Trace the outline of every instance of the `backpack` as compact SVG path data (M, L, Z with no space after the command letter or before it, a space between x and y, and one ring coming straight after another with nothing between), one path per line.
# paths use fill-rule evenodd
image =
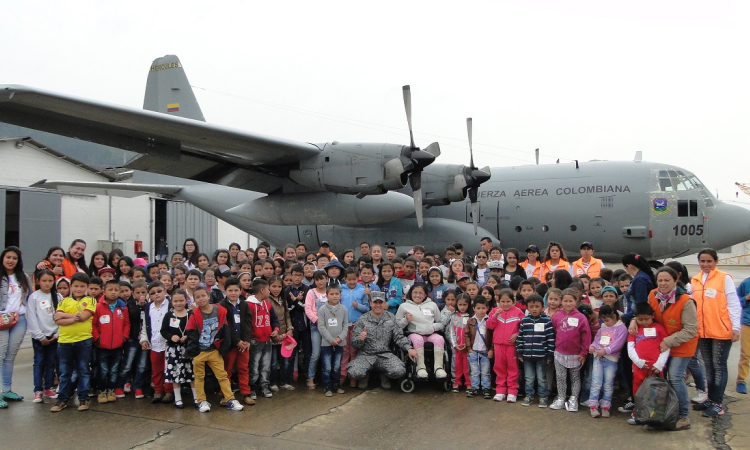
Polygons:
M639 388L635 396L635 403L634 416L637 423L644 424L666 428L674 427L679 417L679 401L676 393L667 380L661 377L647 377Z

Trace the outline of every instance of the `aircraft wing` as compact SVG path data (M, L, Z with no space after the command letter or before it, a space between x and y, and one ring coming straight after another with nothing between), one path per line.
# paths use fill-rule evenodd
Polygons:
M293 166L300 160L317 155L321 150L312 144L272 137L170 115L70 96L18 85L0 85L0 121L144 154L146 160L160 159L163 165L169 165L172 169L159 172L181 172L183 177L188 173L196 174L208 171L216 172L219 166L273 172L273 167ZM204 164L197 168L190 165L202 160Z
M156 193L171 197L177 194L184 187L177 185L155 184L121 183L111 182L89 182L67 181L49 180L45 179L30 185L34 187L50 189L55 189L61 192L74 193L83 193L99 195L106 195L129 198L151 193Z

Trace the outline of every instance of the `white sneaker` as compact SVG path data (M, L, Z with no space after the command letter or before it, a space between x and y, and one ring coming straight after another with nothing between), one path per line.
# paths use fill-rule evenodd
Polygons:
M590 405L590 404L589 400L585 400L581 402L580 401L580 406L589 407Z
M510 403L514 403L517 401L517 397L516 395L508 394L507 397L507 402Z
M556 410L560 410L564 408L565 406L565 402L563 398L561 397L557 397L550 406L550 409Z
M578 410L578 401L576 397L572 396L571 396L567 402L565 402L565 407L567 411L572 412L577 412Z
M126 393L130 393L132 388L132 387L131 383L125 383L124 388L124 392Z
M496 394L493 398L494 401L498 402L502 402L505 398L505 394Z
M691 398L691 402L696 404L700 404L703 403L708 400L708 396L706 391L697 390L696 391L695 395Z
M210 403L206 401L202 401L199 405L199 407L198 408L201 413L206 413L210 411L211 407Z
M240 404L240 402L234 399L228 402L226 408L231 411L242 411L244 408L244 406Z

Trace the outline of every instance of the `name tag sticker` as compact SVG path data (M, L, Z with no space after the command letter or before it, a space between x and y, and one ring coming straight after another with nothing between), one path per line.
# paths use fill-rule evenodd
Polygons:
M506 281L510 281L511 280L511 276L510 274L506 274L505 273L504 278Z
M579 320L578 318L570 317L567 320L568 325L569 325L573 327L577 327L579 322Z
M603 345L609 345L611 341L611 337L609 336L601 336L600 339L600 344Z
M584 273L583 269L578 268L576 271L576 274L579 275L580 275Z
M100 323L103 324L109 324L110 322L110 316L105 315L100 317Z
M179 328L180 321L176 318L171 318L170 321L170 327L177 328Z
M327 322L328 326L330 327L334 327L338 326L338 323L337 318L329 318Z
M653 327L649 327L651 328L644 328L644 336L649 337L655 337L657 336L656 329Z
M439 291L437 292L436 293L436 298L438 299L442 299L443 293L443 291Z
M463 325L467 325L469 318L467 317L463 317L462 320Z
M706 297L711 298L716 298L717 292L717 290L712 288L708 288L710 289L706 289L705 294Z
M432 310L426 309L421 311L423 312L423 315L428 316L433 316L433 314Z
M240 318L240 314L239 313L235 313L234 316L234 320L235 324L239 324L241 320Z
M545 328L545 324L543 323L535 323L534 326L534 331L537 332L543 332Z

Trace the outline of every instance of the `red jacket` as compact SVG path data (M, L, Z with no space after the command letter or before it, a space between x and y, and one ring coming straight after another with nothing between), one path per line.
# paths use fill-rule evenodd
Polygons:
M128 339L130 331L130 323L127 305L124 301L118 298L114 312L113 313L107 303L97 303L96 307L96 311L93 317L92 336L96 347L106 349L114 349L121 348Z
M503 311L500 307L493 309L490 314L487 321L487 327L493 330L493 345L506 345L515 347L516 343L511 343L510 339L513 334L518 334L521 321L525 314L517 307L515 306L507 311ZM497 311L501 311L500 315L496 316Z
M188 337L187 346L187 352L188 356L193 357L197 356L200 352L199 338L203 330L203 315L199 308L198 308L189 316L186 328L186 333ZM227 310L219 305L211 305L217 308L218 322L218 330L212 343L223 356L231 347L231 332L227 320Z

